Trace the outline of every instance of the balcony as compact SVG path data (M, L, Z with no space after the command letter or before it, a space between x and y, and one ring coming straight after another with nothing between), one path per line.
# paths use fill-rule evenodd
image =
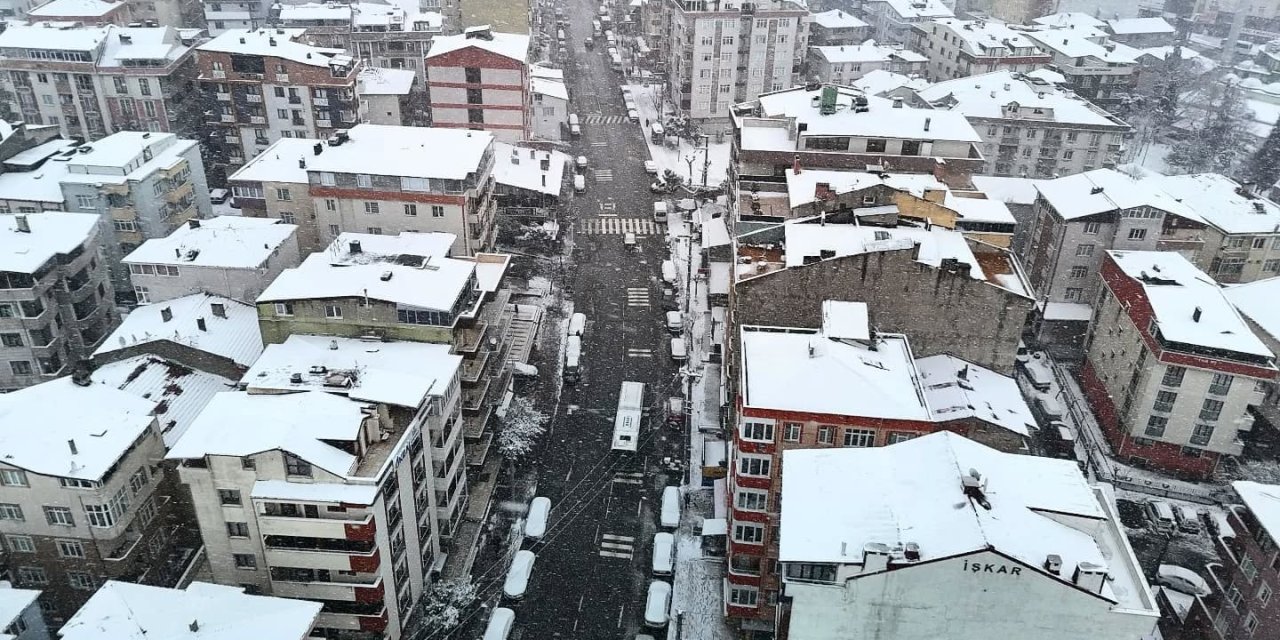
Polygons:
M454 330L453 351L457 354L468 354L475 353L483 341L487 327L487 323L481 322L472 327L459 328Z
M478 382L484 371L485 367L489 361L491 352L485 352L475 357L464 359L462 365L462 382L466 384L473 384Z
M267 122L266 116L250 116L249 120L251 124L265 125Z
M318 98L313 98L313 104L316 106L326 107L329 106L329 102L328 98L322 98L316 97Z
M314 581L300 582L302 581L272 580L272 592L274 596L313 600L332 600L354 602L379 602L385 595L383 582L380 577L372 581L356 581L348 582L332 581L328 582Z
M299 536L303 537L360 540L370 539L364 532L371 532L375 525L371 515L367 514L359 518L344 519L327 517L315 518L260 515L258 519L260 532L264 535Z
M224 92L215 92L215 98L220 101L231 101L231 94Z
M377 571L380 565L380 556L376 547L366 553L335 551L291 549L267 547L265 551L265 557L268 564L274 566L301 567L334 571L357 571L371 573Z
M288 96L288 104L301 104L302 100L300 96L294 95Z
M221 123L235 123L237 118L232 114L221 114L220 119Z
M246 94L246 101L250 103L259 103L263 102L263 98L261 94L252 93L254 94Z
M167 203L174 204L181 203L187 198L192 195L193 190L192 183L187 182L175 189L170 190L165 194L164 198Z
M306 120L302 118L292 118L291 121L293 125L298 126L306 126Z
M762 575L761 564L761 558L757 556L738 554L730 557L728 568L729 573L734 575L758 577Z
M211 77L215 79L226 79L226 74L225 70L217 69L213 69L215 70L211 70Z
M332 128L333 126L331 120L327 119L316 119L316 126L319 128Z
M237 135L229 135L224 136L225 142L232 144L240 144L240 137Z
M280 83L284 83L286 84L290 82L290 78L289 74L281 73L276 73L275 78L276 82Z

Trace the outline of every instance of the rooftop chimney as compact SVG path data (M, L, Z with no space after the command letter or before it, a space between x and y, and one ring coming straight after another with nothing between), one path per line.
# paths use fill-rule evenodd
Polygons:
M360 240L351 240L349 244L349 252L353 254L357 254L362 253L362 248Z
M299 158L298 162L299 166L299 168L304 169L306 169L306 162L305 158Z
M324 145L318 142L313 145L313 151L314 155L320 155L323 151Z
M1198 306L1194 308L1192 316L1193 322L1199 323L1202 314L1202 308Z
M1046 571L1055 575L1060 575L1062 566L1062 559L1060 555L1056 554L1048 554L1043 566Z
M800 155L796 154L793 160L793 167L792 165L793 174L798 175L802 173L799 156Z
M1093 186L1090 191L1090 195L1095 195L1103 193L1104 189L1102 186Z
M903 104L903 97L893 97L893 108L902 108Z
M161 313L162 321L166 323L172 320L173 314L171 307L165 307L161 309Z
M193 620L189 626L189 630L193 633L199 632L199 625L198 620Z
M931 122L931 118L926 117L924 121L923 128L923 130L927 132L930 130Z
M200 219L191 218L188 222L189 228L194 229L200 228L201 224Z
M72 455L78 455L78 449L74 439L68 439L67 443L68 443L69 448Z
M864 546L863 555L863 562L862 573L868 573L886 570L890 556L890 550L887 545L880 543L869 543Z
M1105 566L1098 565L1088 562L1082 562L1077 565L1072 578L1073 583L1083 589L1092 593L1100 593L1107 576L1107 570Z
M210 307L213 316L221 318L226 318L226 307L224 303L211 303Z
M196 321L197 327L201 332L207 332L207 324L205 318L199 317Z
M17 231L23 233L30 233L31 231L28 217L23 214L18 214L14 216Z

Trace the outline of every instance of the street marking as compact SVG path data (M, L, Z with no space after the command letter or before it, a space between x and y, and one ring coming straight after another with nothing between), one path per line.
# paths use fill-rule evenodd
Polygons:
M618 472L614 474L613 483L632 484L640 485L644 483L644 477L642 473L634 472Z
M629 287L626 292L627 296L627 306L632 307L650 307L650 301L649 303L650 294L648 289L643 287Z
M653 353L652 349L648 349L628 348L627 357L649 358L653 357Z
M601 203L601 211L616 211L617 205L613 200L609 200Z
M613 182L613 174L612 170L606 169L595 169L593 172L595 182L600 183Z
M631 559L634 554L635 544L634 546L635 538L630 536L622 536L610 534L602 534L600 538L598 554L603 557L609 557L625 559Z
M584 124L621 124L628 122L628 117L616 115L605 116L600 114L588 114L581 119Z
M640 218L618 218L616 213L612 214L601 213L599 218L588 218L579 220L578 229L580 233L591 235L621 235L632 233L638 236L655 235L658 231L656 224L651 220Z
M605 147L609 146L610 143L606 142L594 142L589 144L591 145L589 146L596 147Z

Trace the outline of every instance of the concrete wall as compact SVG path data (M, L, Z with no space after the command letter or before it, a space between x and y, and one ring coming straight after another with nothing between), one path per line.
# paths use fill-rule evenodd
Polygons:
M399 323L395 305L373 300L368 308L363 305L363 300L351 299L328 299L324 300L296 300L292 302L294 315L290 316L277 315L273 303L262 303L258 305L260 324L264 344L281 343L292 334L305 334L358 337L374 329L383 332L389 339L448 344L452 341L452 328L448 327ZM334 303L341 304L343 309L343 319L333 319L325 317L325 305Z
M466 239L469 235L464 216L464 205L448 203L437 204L420 202L413 203L389 199L378 198L375 193L366 199L314 197L313 202L320 243L324 245L336 237L332 229L336 226L338 232L371 233L370 229L378 229L383 235L395 235L405 231L416 232L444 232L453 234L458 237L450 252L456 255L468 255ZM377 202L379 213L366 213L366 202ZM416 216L405 215L405 204L416 204ZM433 214L432 206L442 207L443 215L438 217ZM334 208L330 208L330 200Z

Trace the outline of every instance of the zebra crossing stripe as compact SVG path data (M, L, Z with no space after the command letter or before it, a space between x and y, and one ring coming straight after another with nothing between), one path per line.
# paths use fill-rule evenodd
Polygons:
M599 556L626 559L633 558L635 538L630 536L624 536L609 534L602 534L598 552Z
M653 357L652 350L648 349L628 349L627 357L649 358Z
M612 482L624 484L643 484L642 474L616 474Z
M603 557L610 557L624 559L632 559L633 555L630 553L619 553L610 551L600 550L597 554Z
M636 218L618 218L616 213L612 214L601 212L599 218L590 218L579 221L579 229L582 233L597 235L622 235L628 233L633 233L639 236L656 234L658 230L654 222L648 219Z
M611 534L602 534L602 539L607 540L626 542L634 542L635 538L631 536L623 536Z

